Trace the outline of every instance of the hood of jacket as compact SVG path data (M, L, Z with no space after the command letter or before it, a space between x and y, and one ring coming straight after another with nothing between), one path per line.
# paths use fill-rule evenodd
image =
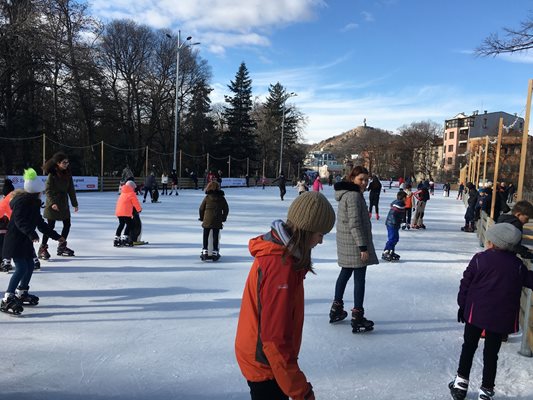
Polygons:
M134 193L134 188L129 185L125 184L121 187L121 193Z
M27 204L34 202L40 202L38 195L39 194L28 193L24 191L20 190L21 191L17 190L11 193L12 198L10 202L9 201L9 205L12 210L17 206Z
M361 192L360 187L356 184L352 182L340 181L342 182L339 182L335 183L334 187L335 193L335 199L339 202L342 197L342 196L348 192Z
M226 196L225 195L224 191L220 190L209 190L204 193L207 195L224 196Z

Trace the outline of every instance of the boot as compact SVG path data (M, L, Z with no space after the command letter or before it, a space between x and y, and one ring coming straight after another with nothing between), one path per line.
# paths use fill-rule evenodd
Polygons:
M212 253L211 259L214 261L218 261L220 258L221 257L219 251L217 250L213 250Z
M333 323L338 322L343 320L347 317L348 313L344 310L343 305L343 301L341 300L339 301L333 301L330 311L329 315L330 321L328 322Z
M48 260L50 257L50 255L47 249L48 249L48 245L47 244L43 244L39 247L38 254L38 258L42 260Z
M480 387L478 396L478 400L493 400L495 394L493 389L489 389L482 387Z
M127 235L123 235L121 239L121 242L122 246L131 247L133 247L133 242L129 236Z
M353 308L352 311L352 321L351 319L352 330L353 334L372 331L374 326L374 321L368 320L364 317L364 308Z
M400 259L400 255L399 255L393 250L392 249L390 254L393 261L399 261Z
M382 259L389 262L394 260L393 259L393 258L390 250L385 250L382 254Z
M208 259L208 250L206 249L202 249L200 257L202 261L204 261Z
M114 247L120 247L122 246L122 242L119 236L115 236L113 244Z
M18 287L16 290L16 296L20 301L21 303L31 305L37 305L39 302L39 297L36 296L28 293L29 287L25 289Z
M74 256L74 251L67 247L67 242L65 241L63 242L58 244L57 251L57 255L60 256L67 256L69 257Z
M41 265L38 257L34 257L33 260L34 266L34 270L39 270L41 269Z
M12 293L7 293L6 291L5 295L0 304L0 311L7 313L12 313L10 314L18 315L22 313L23 309L22 305L19 299Z
M461 377L457 375L453 381L449 383L448 387L449 387L451 395L454 400L463 400L466 398L469 382L469 380Z
M380 218L379 214L377 212L376 214L376 220L379 220Z
M371 212L367 213L369 214L369 219L373 218L372 217L372 213Z
M11 260L9 259L3 259L1 262L1 267L0 267L2 271L7 272L11 271L12 269Z

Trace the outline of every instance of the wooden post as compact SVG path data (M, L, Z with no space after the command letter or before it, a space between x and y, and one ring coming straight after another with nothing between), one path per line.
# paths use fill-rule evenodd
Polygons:
M479 187L480 175L481 157L482 151L481 140L479 143L478 152L476 155L477 164L476 173L476 185L477 189Z
M265 165L266 167L265 163L265 159L263 159L263 168L262 177L265 177Z
M523 195L523 190L525 175L528 136L530 115L531 104L533 88L533 79L529 79L528 92L526 104L526 108L524 126L523 131L520 162L519 177L517 191L517 200L520 201Z
M149 148L150 147L146 146L145 155L145 177L148 176L148 158Z
M246 176L247 174L248 178L250 178L249 169L249 157L247 157L247 165L246 172L247 170Z
M495 165L494 177L493 181L492 194L491 208L490 213L490 218L494 220L494 210L496 201L496 197L498 194L496 190L497 188L497 184L499 168L500 154L502 138L503 124L503 117L500 117L499 121L498 136L496 152Z
M101 190L99 191L103 191L104 189L104 148L104 142L102 139L101 144L101 171L100 175L101 183Z
M46 161L46 135L47 134L43 133L42 154L42 158L43 162L42 161L42 165L43 167Z
M483 183L485 187L486 185L486 180L487 164L489 149L489 137L487 134L485 142L485 154L484 159L483 178Z

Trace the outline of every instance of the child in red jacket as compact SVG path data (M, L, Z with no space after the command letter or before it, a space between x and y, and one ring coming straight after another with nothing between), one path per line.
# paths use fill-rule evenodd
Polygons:
M312 387L298 365L298 356L301 342L304 314L304 298L303 281L307 272L312 271L311 256L312 248L321 243L324 235L331 230L335 222L335 213L328 199L319 192L305 192L294 200L289 209L286 222L279 220L273 222L270 232L250 240L249 247L251 253L255 258L246 282L240 312L235 345L236 357L240 368L249 385L252 400L305 400L315 400Z
M142 209L135 193L136 184L130 180L123 185L121 189L121 193L117 201L115 214L118 218L119 222L114 240L114 247L127 246L133 246L133 242L129 235L133 218L133 209L140 213ZM126 227L123 236L121 236L124 227Z

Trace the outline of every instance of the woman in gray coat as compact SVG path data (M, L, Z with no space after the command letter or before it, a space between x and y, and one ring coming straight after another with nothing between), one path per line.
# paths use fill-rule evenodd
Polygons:
M365 288L366 266L379 263L373 244L371 226L367 205L363 195L368 183L368 170L362 166L355 166L345 180L334 184L335 198L338 202L337 221L336 225L337 231L336 235L338 263L341 269L335 288L335 298L330 313L330 323L341 321L347 317L347 313L343 307L343 298L346 286L353 273L354 279L354 305L351 324L353 333L365 332L373 330L374 323L364 317L364 310L363 305Z

